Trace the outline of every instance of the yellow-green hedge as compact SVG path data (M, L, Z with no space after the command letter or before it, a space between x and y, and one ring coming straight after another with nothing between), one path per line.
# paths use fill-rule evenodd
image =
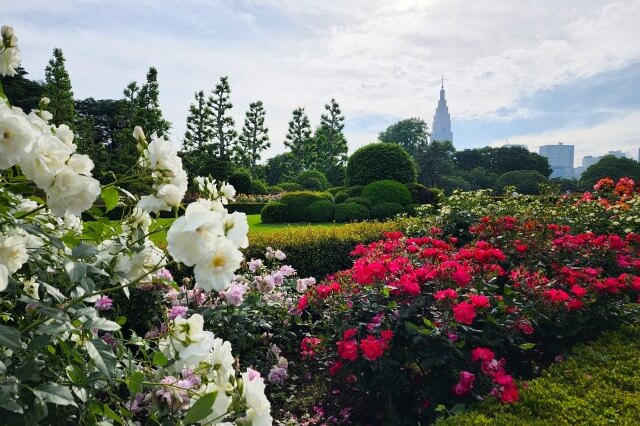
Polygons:
M244 250L246 259L257 258L263 258L267 246L282 250L287 256L286 262L294 267L302 277L312 276L318 279L322 278L326 275L352 266L352 261L350 253L358 243L367 243L381 239L386 231L400 230L404 229L403 221L374 222L364 222L348 224L338 227L313 227L287 228L269 233L256 233L250 235L250 246Z
M594 342L579 346L568 359L547 369L543 376L531 381L528 388L521 391L521 401L514 405L502 405L494 401L488 401L477 405L470 411L439 421L436 425L580 425L634 425L640 423L640 325L624 326L620 331L609 333Z

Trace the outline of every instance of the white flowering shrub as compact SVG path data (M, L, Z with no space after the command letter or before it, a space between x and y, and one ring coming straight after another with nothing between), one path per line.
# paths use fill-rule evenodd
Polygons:
M134 132L140 154L136 175L125 176L103 188L92 175L93 163L89 157L77 153L72 130L67 125L52 126L44 99L38 110L27 113L12 107L0 88L0 414L4 424L116 423L121 424L271 424L270 403L266 397L264 379L252 368L240 373L230 344L205 329L203 317L196 308L176 316L169 311L163 332L143 338L130 330L123 332L124 317L108 319L115 295L129 294L130 290L152 285L168 273L165 267L181 263L195 268L195 290L205 295L227 291L243 258L239 249L248 246L246 215L228 213L224 206L235 194L232 186L197 177L196 184L206 197L190 204L168 231L168 255L150 240L150 235L161 230L149 213L180 209L189 179L171 142L152 135L149 142L139 126ZM17 40L10 26L1 27L0 75L13 76L20 60ZM120 188L121 183L135 181L147 182L152 192L139 198ZM120 223L111 223L103 215L121 202L129 213ZM81 214L90 209L95 220L84 223ZM103 209L94 205L100 196Z

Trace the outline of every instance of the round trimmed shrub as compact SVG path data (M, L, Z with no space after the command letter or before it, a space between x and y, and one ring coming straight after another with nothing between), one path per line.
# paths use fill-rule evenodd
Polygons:
M281 188L282 190L286 192L297 191L302 191L304 188L299 184L295 182L283 182L275 186Z
M324 200L332 202L333 198L328 192L320 192L302 191L300 192L292 192L286 193L280 198L280 202L286 205L287 216L289 222L296 222L305 221L305 208L315 202Z
M317 201L311 204L305 208L305 216L307 221L312 222L332 222L334 215L334 204L327 200L320 200L322 201Z
M342 223L353 222L367 220L371 218L369 210L364 206L360 204L356 203L344 203L335 205L334 216L335 221Z
M412 198L408 188L405 185L393 180L380 180L368 184L363 190L361 196L369 199L375 207L376 204L387 202L392 203L397 203L403 206L406 206L412 203Z
M340 191L334 195L334 201L336 204L340 203L344 203L349 197L348 193L345 191Z
M327 188L327 193L328 192L335 196L339 191L344 191L345 189L345 187L343 186L335 186L337 187L332 187L328 189Z
M399 214L405 213L406 212L405 208L401 205L397 203L389 202L385 202L374 205L371 209L371 214L372 218L380 220L384 220L392 218Z
M306 188L305 183L308 179L316 179L320 184L320 188L317 190L323 190L328 188L331 186L326 176L322 172L315 170L307 170L302 172L295 178L295 182L301 185Z
M267 189L267 193L271 195L275 195L283 193L284 191L283 189L277 186L269 186Z
M397 144L391 143L374 143L362 147L357 150L350 156L347 164L346 177L346 186L361 185L365 185L378 180L392 180L403 183L411 183L416 181L417 177L417 172L415 163L404 148Z
M270 202L264 206L261 211L261 221L264 223L282 223L287 221L287 207L284 203L278 202Z
M250 194L257 194L261 195L269 193L268 192L268 187L265 181L258 179L256 179L252 181Z
M427 187L419 183L408 183L406 185L409 190L411 194L412 198L414 204L428 204L429 195Z
M364 187L363 185L356 185L347 188L346 191L348 193L349 197L355 197L360 196L362 191Z
M237 193L246 194L250 194L252 189L252 178L251 174L248 170L242 169L238 169L230 175L228 180L230 184L234 187Z
M372 202L368 198L362 197L353 197L346 199L344 203L353 202L364 205L366 207L371 211L371 209L373 206Z
M309 178L304 180L301 184L302 185L304 189L315 191L321 191L324 189L322 183L317 179L313 178Z

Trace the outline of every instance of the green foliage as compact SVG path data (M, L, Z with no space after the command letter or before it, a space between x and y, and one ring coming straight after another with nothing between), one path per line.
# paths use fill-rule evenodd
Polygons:
M231 185L233 185L237 193L244 194L250 194L252 187L252 177L250 171L245 169L237 169L230 175L228 180Z
M358 243L368 244L381 238L385 232L402 229L402 222L390 222L372 223L367 222L347 224L337 228L314 227L286 228L270 233L260 233L252 234L250 246L244 250L245 258L249 259L261 257L268 246L276 247L286 253L287 257L286 261L295 267L301 277L312 276L319 280L326 275L352 266L353 262L350 253Z
M330 222L333 220L334 212L334 206L333 202L326 200L320 200L312 203L306 207L304 212L306 220L310 222Z
M456 151L451 142L447 141L434 141L416 154L415 160L418 170L418 181L423 184L429 187L438 186L444 186L444 179L454 174L453 156Z
M574 192L578 190L579 181L575 179L563 178L552 178L551 183L559 188L559 191L563 193L568 192Z
M324 190L329 188L330 184L326 177L322 172L315 170L306 170L301 173L296 177L295 181L299 184L303 186L305 182L309 179L315 179L319 182L321 186L320 190Z
M37 107L42 97L43 88L43 84L38 81L26 78L28 72L21 66L16 69L17 74L13 77L4 76L0 76L0 84L7 98L11 100L11 104L22 109L27 112Z
M498 174L491 172L487 170L482 167L477 167L469 171L460 170L459 175L469 183L472 190L483 189L490 189L494 188L496 183L499 176Z
M364 190L364 185L354 185L356 186L351 186L346 189L347 194L351 197L356 197L361 195L363 188Z
M301 191L304 189L300 184L293 182L283 182L275 186L281 189L286 192L297 191Z
M316 151L314 147L314 141L311 135L312 131L310 125L309 120L303 108L299 107L293 111L293 116L288 126L288 131L285 137L284 145L290 149L289 155L293 157L297 163L306 168L311 166L314 162L316 158Z
M287 212L287 207L284 203L278 202L270 202L264 206L261 211L261 221L264 223L282 223L288 221Z
M419 183L410 183L406 185L409 190L411 194L413 204L435 204L438 202L434 197L434 193L430 189L423 185Z
M333 197L328 193L305 191L301 191L299 192L290 192L285 194L280 198L280 202L286 204L287 218L287 222L298 222L305 221L305 209L312 203L323 200L332 201Z
M65 59L61 49L55 48L53 51L53 57L49 62L45 69L45 84L43 90L43 96L47 97L51 100L48 109L53 116L51 122L57 125L65 123L74 123L75 119L75 113L73 95L71 83L69 75L65 67Z
M235 148L235 157L238 163L243 166L254 170L261 157L262 152L271 146L268 135L268 128L264 127L265 117L265 112L262 101L258 101L250 104L245 119L243 128Z
M369 199L365 197L351 197L343 201L346 203L351 202L361 204L366 207L371 211L373 204L370 199Z
M414 158L417 153L428 145L428 127L425 121L420 118L409 118L398 122L390 126L384 131L379 133L378 138L380 142L389 143L395 143L400 145Z
M545 371L542 377L530 381L528 387L522 390L519 403L507 406L502 405L495 401L489 401L473 406L470 411L441 420L437 425L502 425L543 424L547 425L574 424L635 424L640 416L640 405L636 404L640 396L640 366L637 355L640 350L640 325L624 326L621 331L609 333L594 342L577 347L566 361L556 364Z
M398 215L406 212L405 208L401 204L390 202L383 202L374 205L371 209L371 214L372 218L379 220L383 220L390 219Z
M341 191L345 190L345 187L343 186L335 186L337 187L332 187L327 189L327 193L328 192L335 196L339 191Z
M293 154L289 152L277 155L267 160L265 167L265 177L267 182L271 185L276 185L282 182L292 181L301 170L301 164Z
M442 187L443 191L447 194L451 194L454 190L458 190L467 191L471 189L471 185L463 178L459 176L444 176L442 179Z
M225 205L229 213L237 212L241 212L247 214L247 215L260 214L262 210L267 204L265 203L239 203L236 202Z
M339 203L343 203L349 198L350 198L348 193L345 191L338 191L334 196L334 201L337 205Z
M394 180L403 183L408 183L415 182L417 174L415 164L409 155L401 146L391 143L374 143L362 147L357 150L350 156L347 164L346 177L346 186L362 185L366 185L377 180Z
M204 91L200 90L194 94L195 102L189 106L189 113L186 124L187 128L183 141L183 150L188 152L195 151L202 153L206 150L210 150L213 138L213 122L212 118L213 112L207 103Z
M549 181L545 176L534 170L517 170L502 174L496 182L495 191L501 193L507 185L515 187L518 193L523 194L532 195L539 194L539 184L547 183L548 185Z
M342 166L346 161L348 149L347 142L342 131L344 127L344 117L336 100L332 98L329 104L325 105L326 113L321 115L321 123L314 133L313 138L313 145L316 155L312 166L328 175L337 167ZM332 179L333 184L339 183Z
M228 160L220 160L212 156L207 149L203 154L198 151L193 151L184 154L185 167L190 176L210 176L219 181L227 181L235 169L232 162Z
M362 191L361 196L370 199L374 206L379 203L388 202L393 203L397 203L403 206L406 206L412 203L412 197L407 187L399 182L391 180L380 180L368 184Z
M358 203L351 202L349 203L335 204L335 209L334 218L336 222L342 223L353 222L357 222L367 220L371 218L370 212L368 208L363 205Z
M594 164L587 168L582 174L580 180L580 188L590 191L595 183L602 178L609 177L615 181L624 176L629 177L637 181L640 180L640 163L631 159L625 158L617 158L611 155L607 155Z
M215 87L207 102L208 107L213 111L214 142L213 151L213 155L220 160L230 160L234 151L234 147L237 134L235 130L235 122L230 113L232 106L230 99L230 86L228 82L228 77L223 76Z
M266 195L269 191L267 184L264 180L258 179L253 179L251 184L251 188L249 194Z
M482 148L467 149L455 153L455 163L458 168L462 170L469 171L479 167L499 175L510 171L523 170L534 170L546 177L550 176L551 170L547 158L521 147L484 147Z
M307 190L314 191L319 191L323 190L323 186L321 182L317 179L313 178L306 178L302 183L303 188Z

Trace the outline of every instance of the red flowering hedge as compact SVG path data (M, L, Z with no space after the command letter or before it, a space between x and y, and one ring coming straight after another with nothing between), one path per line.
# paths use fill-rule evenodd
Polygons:
M358 246L352 254L356 259L352 268L337 274L308 291L298 302L299 322L307 325L311 333L303 340L301 349L311 374L326 374L332 388L322 407L329 420L337 422L416 424L416 420L431 421L441 410L457 411L474 399L493 396L508 404L518 400L518 388L513 377L529 377L569 344L590 338L602 330L615 327L637 311L640 288L640 235L631 232L624 237L616 235L572 234L568 227L523 220L508 216L496 218L485 217L469 228L474 240L462 247L454 237L445 238L439 229L432 228L426 237L407 237L398 232L387 233L385 240Z

